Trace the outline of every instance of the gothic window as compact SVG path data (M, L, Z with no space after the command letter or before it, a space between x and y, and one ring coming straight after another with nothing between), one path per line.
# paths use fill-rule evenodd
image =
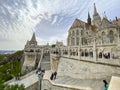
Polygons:
M72 45L75 45L75 40L76 39L72 38Z
M74 37L75 34L73 30L72 34Z
M84 38L84 43L87 44L87 40L88 39Z
M112 29L109 33L110 44L111 43L113 43L114 38L113 33Z
M76 41L76 45L79 45L79 38L77 36Z
M70 37L71 36L71 32L69 32Z
M83 35L83 30L81 30L81 35Z
M102 43L105 43L106 41L106 37L105 32L102 32Z
M76 34L77 35L79 35L79 31L77 29Z

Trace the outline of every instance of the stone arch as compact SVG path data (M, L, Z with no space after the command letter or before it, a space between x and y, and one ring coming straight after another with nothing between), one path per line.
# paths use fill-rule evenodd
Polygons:
M106 59L110 59L110 55L111 49L109 48L104 48L103 51L103 57Z
M89 54L87 49L85 49L85 57L88 57Z
M81 49L81 56L84 56L84 51L85 50Z
M118 56L117 52L117 48L111 48L111 55L112 59L116 59Z
M101 49L97 49L98 57L101 58L103 57L103 50Z
M89 56L92 57L93 57L93 50L91 49L89 49Z

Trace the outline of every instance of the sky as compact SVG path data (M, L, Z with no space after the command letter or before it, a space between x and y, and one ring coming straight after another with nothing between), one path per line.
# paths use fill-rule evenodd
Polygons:
M103 14L105 10L108 19L114 20L116 16L119 18L120 18L120 5L119 0L0 0L0 51L1 49L10 50L18 50L23 49L25 44L26 44L26 41L31 39L33 32L35 32L37 41L39 45L43 45L48 43L51 44L55 43L57 41L63 41L65 45L66 44L67 36L68 31L70 27L76 18L81 19L79 20L85 21L87 20L88 10L90 13L91 19L93 15L93 4L96 3L97 10L101 17L103 17L104 14Z

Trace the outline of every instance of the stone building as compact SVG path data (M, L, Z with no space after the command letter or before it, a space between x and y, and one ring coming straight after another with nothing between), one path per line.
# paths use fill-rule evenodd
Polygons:
M89 12L88 15L87 23L82 21L76 18L69 30L68 33L67 43L68 47L79 47L80 53L82 58L85 57L91 57L96 56L93 58L100 59L115 59L119 58L120 54L119 52L120 44L120 25L118 20L117 19L113 21L108 20L107 16L105 14L104 16L101 20L101 18L97 11L95 4L94 5L94 10L93 19L92 21ZM76 50L70 50L70 53L74 52ZM94 54L96 55L93 55Z
M115 75L116 76L120 76L120 19L116 17L116 20L110 21L107 17L105 13L102 19L97 11L95 3L94 5L94 9L93 20L91 19L89 11L88 14L87 22L82 21L78 19L75 19L75 20L70 28L68 32L67 42L67 46L64 46L62 42L57 42L54 48L49 45L46 45L42 46L38 45L35 36L35 32L33 35L30 41L27 41L27 42L24 49L24 61L22 71L25 72L29 72L39 67L42 59L42 57L45 52L49 52L50 54L50 61L51 69L50 71L46 71L43 80L42 86L42 90L94 90L103 90L103 84L100 82L104 79L109 81L111 77L111 76ZM57 76L56 80L50 80L50 76L53 72L57 72Z
M48 45L37 45L36 36L35 38L35 33L33 33L33 35L30 41L27 41L27 42L24 49L24 55L23 56L24 60L22 61L24 61L22 67L22 73L25 74L31 72L33 70L38 69L36 68L40 67L40 62L42 61L40 61L43 56L43 54L49 53L50 49L49 51L50 47L48 43L46 44Z

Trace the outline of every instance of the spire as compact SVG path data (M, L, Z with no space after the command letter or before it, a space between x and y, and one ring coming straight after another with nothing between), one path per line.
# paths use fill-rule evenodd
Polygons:
M106 12L104 10L104 16L103 17L107 19Z
M34 32L32 37L30 41L36 41L35 32Z
M94 4L94 15L97 15L98 14L97 11L95 3Z
M90 26L91 24L91 18L89 13L88 11L88 17L87 22Z

